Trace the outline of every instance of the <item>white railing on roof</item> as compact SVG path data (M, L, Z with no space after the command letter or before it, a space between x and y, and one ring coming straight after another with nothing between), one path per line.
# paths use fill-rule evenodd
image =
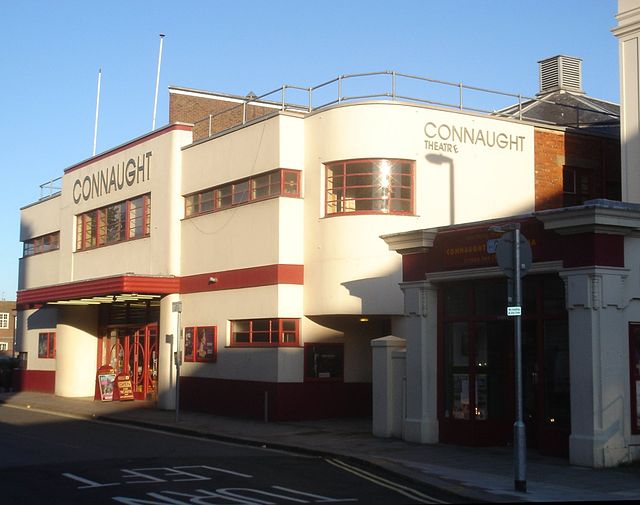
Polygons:
M58 177L58 178L48 181L40 185L40 200L46 199L56 195L60 193L62 189L62 177Z
M404 101L516 119L546 122L534 117L527 117L526 110L535 103L544 103L552 107L559 107L560 117L571 113L563 125L581 127L596 122L617 121L620 115L605 108L586 105L581 107L554 102L544 98L529 97L517 94L390 71L342 75L312 87L304 87L287 84L258 96L252 93L239 104L218 113L209 115L195 122L193 131L203 132L197 137L205 138L245 124L259 117L280 111L310 112L340 103L375 99ZM599 117L598 121L584 119L585 113Z
M562 125L580 127L597 124L607 126L619 120L619 114L602 106L586 104L582 107L554 102L542 97L529 97L517 94L390 71L340 75L335 78L311 87L304 87L286 84L259 96L252 93L239 104L218 113L209 115L194 123L194 141L220 134L264 116L283 111L292 111L307 113L337 104L375 99L409 102L515 119L561 124L526 115L531 106L540 103L559 108L559 116L565 116ZM61 177L40 185L40 200L57 195L61 190ZM584 120L586 113L591 119Z

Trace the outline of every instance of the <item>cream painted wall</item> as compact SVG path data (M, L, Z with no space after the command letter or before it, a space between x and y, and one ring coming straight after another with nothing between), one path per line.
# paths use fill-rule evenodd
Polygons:
M27 368L30 370L51 371L55 371L56 367L56 359L46 358L38 358L38 351L39 333L44 332L55 332L57 324L57 308L46 307L45 308L21 310L17 312L16 329L17 343L16 352L27 352Z
M62 200L60 195L34 203L21 209L20 222L20 241L24 241L28 239L34 238L60 230L60 209Z
M390 102L339 106L310 116L305 121L305 287L315 296L305 299L305 314L398 314L402 312L401 293L397 286L400 279L400 257L389 250L379 237L383 234L530 212L534 207L533 127L504 120ZM324 194L325 162L359 158L395 158L415 160L415 216L350 215L324 217ZM453 127L483 131L485 136L493 133L515 139L522 138L513 150L461 142L447 142L441 138L432 138L442 124L444 135ZM438 141L440 146L451 151L437 151L424 141ZM476 195L492 195L491 199L478 200ZM450 198L452 184L455 191L454 199ZM432 124L425 132L426 123Z
M183 207L178 190L180 167L179 147L192 141L190 131L173 130L140 143L64 175L61 206L60 281L66 282L130 272L138 274L156 275L179 274L179 254L180 240L175 235L179 230L175 223L182 215ZM141 195L151 192L151 237L97 249L73 253L75 249L75 215ZM153 153L147 161L149 165L149 178L108 194L74 202L74 185L77 180L83 181L85 177L110 169L114 165L143 157L148 152Z
M52 285L60 282L59 273L60 255L59 251L48 251L50 252L19 258L18 290L47 285Z
M280 285L241 289L224 290L215 292L187 294L181 296L183 302L182 327L195 326L218 326L218 340L217 344L218 360L214 364L184 363L184 375L242 380L269 381L302 381L302 349L254 348L230 348L230 321L240 319L273 318L277 317L302 318L302 301L303 286Z
M84 307L65 307L61 309L56 332L56 370L55 395L67 397L92 397L95 392L96 366L95 356L97 356L97 340L98 310L97 306L86 306Z
M182 220L182 275L191 275L205 272L220 271L278 263L279 199L271 199Z
M186 148L182 151L183 161L182 195L188 194L239 179L278 168L290 168L280 166L279 153L279 137L280 115L271 119L259 122L241 129Z
M618 12L617 17L618 25L612 32L618 37L619 47L621 119L622 200L635 203L640 202L640 170L637 161L640 157L640 68L639 64L640 52L640 0L618 0Z

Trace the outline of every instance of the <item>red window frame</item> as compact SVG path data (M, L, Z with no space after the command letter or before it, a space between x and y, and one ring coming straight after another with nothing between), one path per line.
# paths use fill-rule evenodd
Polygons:
M237 320L231 321L231 340L230 345L233 347L299 347L299 319L287 318L261 318L255 319Z
M217 362L217 326L191 326L184 329L184 362Z
M629 323L629 360L630 392L631 434L640 434L640 405L638 396L640 395L640 323Z
M60 232L56 231L42 236L26 240L23 247L23 256L30 256L47 252L59 249L59 238Z
M56 350L56 332L40 332L38 339L38 358L51 359L55 358Z
M415 161L403 159L381 159L357 159L336 161L325 164L325 215L366 214L414 215ZM409 174L401 170L404 165L409 165ZM399 167L399 171L394 172L394 168Z
M259 201L280 197L300 198L300 170L278 169L235 181L222 185L185 195L185 217L189 218ZM268 178L268 184L263 183L264 178ZM267 188L266 192L262 191Z
M96 248L150 236L150 206L151 198L150 194L145 194L77 215L76 230L76 250L78 251ZM110 227L109 220L115 218L114 224ZM141 211L140 216L134 214L137 210ZM142 206L135 206L141 199ZM136 226L139 219L141 226ZM140 234L135 231L141 229Z

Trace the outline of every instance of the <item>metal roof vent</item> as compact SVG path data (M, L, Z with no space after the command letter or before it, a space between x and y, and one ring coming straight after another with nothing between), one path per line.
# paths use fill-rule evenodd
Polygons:
M539 61L540 79L540 90L539 95L561 90L584 94L582 87L582 74L581 70L582 60L578 58L567 56L559 55Z

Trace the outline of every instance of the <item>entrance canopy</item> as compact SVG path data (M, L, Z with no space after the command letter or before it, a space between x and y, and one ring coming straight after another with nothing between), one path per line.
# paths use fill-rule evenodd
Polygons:
M132 274L125 274L109 277L85 280L31 289L20 290L17 294L17 307L23 309L45 304L72 305L92 305L127 301L159 299L163 295L180 292L180 278L172 276L144 276Z

